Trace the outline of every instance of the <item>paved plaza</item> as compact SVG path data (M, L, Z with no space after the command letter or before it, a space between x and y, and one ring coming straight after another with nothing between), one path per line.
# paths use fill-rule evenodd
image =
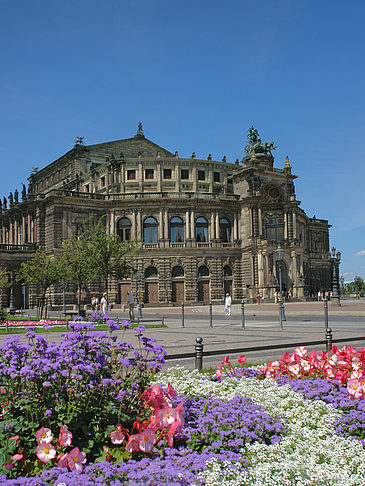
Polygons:
M210 319L209 306L193 306L184 308L184 328L182 324L182 316L181 307L148 307L143 309L142 325L164 318L166 327L146 329L145 335L156 338L157 342L166 348L168 356L195 352L196 337L203 337L204 352L223 352L233 359L244 353L249 363L258 363L279 358L286 351L292 352L295 345L319 341L321 343L308 347L320 351L325 349L324 302L287 302L285 306L286 319L283 323L283 329L280 329L277 304L248 304L244 306L245 315L244 328L242 325L241 304L232 305L232 316L228 318L224 315L223 305L212 305L212 323ZM359 300L343 300L341 307L334 307L328 303L328 323L333 332L334 344L341 346L348 344L358 347L365 346L365 299ZM180 364L188 368L194 368L195 362L194 357L186 359L167 359L165 367ZM204 367L214 367L223 358L222 353L215 356L204 356ZM127 312L115 308L111 313L114 318L128 319ZM122 335L127 342L137 343L133 330L129 330ZM285 348L266 350L254 350L255 347L289 345ZM48 338L59 340L61 333L51 333ZM232 354L231 349L244 349L244 352ZM59 317L60 313L53 313L52 317ZM0 342L4 341L4 335L1 335ZM26 339L22 334L21 339Z

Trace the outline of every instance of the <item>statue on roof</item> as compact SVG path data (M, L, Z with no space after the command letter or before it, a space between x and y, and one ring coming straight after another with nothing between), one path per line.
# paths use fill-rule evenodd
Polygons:
M13 194L14 193L10 192L9 197L9 202L10 206L12 206L14 202Z
M23 182L22 184L22 190L21 194L22 196L22 200L25 200L26 198L27 193L25 184Z
M136 136L140 136L144 137L144 134L142 124L143 123L139 122L137 130Z
M84 146L84 137L76 137L75 142L74 148L75 147L79 147Z
M274 141L268 142L262 142L259 136L258 130L251 126L248 131L248 135L247 139L249 144L245 146L244 150L246 154L250 154L254 151L257 154L271 154L271 151L276 149L278 147L274 146Z
M5 196L3 199L3 205L4 209L7 209L7 199Z
M14 195L14 199L15 203L18 203L19 197L19 193L17 189L15 189Z

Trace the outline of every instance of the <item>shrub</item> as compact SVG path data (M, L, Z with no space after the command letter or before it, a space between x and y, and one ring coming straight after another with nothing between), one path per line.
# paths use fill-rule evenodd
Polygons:
M72 434L72 445L63 445L59 438L56 444L58 454L71 453L70 448L77 446L78 450L86 454L89 463L103 458L103 446L110 443L110 433L119 426L131 430L137 415L141 415L143 395L153 375L161 369L165 352L154 340L143 336L144 326L133 329L139 341L138 349L112 335L112 330L120 326L109 320L110 333L95 332L93 323L71 323L72 332L64 333L60 343L48 342L44 337L34 334L34 327L27 330L28 343L21 343L18 336L10 336L0 348L0 385L2 416L0 431L0 472L17 476L21 471L23 475L33 474L50 466L49 462L44 463L36 453L37 442L36 433L43 428L49 430L51 435L58 435L61 427ZM53 438L47 450L55 446Z

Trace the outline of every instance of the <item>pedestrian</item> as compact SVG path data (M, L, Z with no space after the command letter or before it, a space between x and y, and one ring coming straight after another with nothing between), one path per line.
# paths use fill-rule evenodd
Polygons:
M133 292L128 292L127 303L129 310L129 316L130 322L135 321L134 310L135 299L132 293Z
M257 303L260 304L261 302L261 296L260 291L257 295Z
M108 310L108 306L107 295L108 294L104 293L100 303L102 312L105 314L107 314Z
M274 293L274 301L276 305L278 302L278 293L276 290Z
M225 303L224 308L225 314L227 317L231 316L231 305L232 301L231 297L229 293L226 293L225 299Z

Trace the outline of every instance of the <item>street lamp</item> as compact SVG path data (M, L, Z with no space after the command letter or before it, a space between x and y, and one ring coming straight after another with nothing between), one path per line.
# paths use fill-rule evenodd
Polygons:
M14 303L14 274L12 270L10 273L10 295L9 306L9 310L10 314L13 314L15 310Z
M340 285L341 293L340 291L341 297L343 297L344 291L344 277L342 274L340 277Z
M282 290L282 274L281 267L284 257L284 251L279 244L277 249L274 252L278 266L279 272L279 297L278 301L279 309L279 317L280 329L283 329L283 321L286 321L285 312L283 301Z
M168 304L168 295L167 282L169 275L167 271L165 274L165 303Z
M138 265L138 270L137 274L138 278L138 301L137 310L138 320L142 319L142 315L141 296L141 277L142 269L141 265Z
M339 266L341 259L341 252L337 251L335 247L331 248L332 257L331 255L332 275L332 305L338 307L342 304L340 304L339 283Z

